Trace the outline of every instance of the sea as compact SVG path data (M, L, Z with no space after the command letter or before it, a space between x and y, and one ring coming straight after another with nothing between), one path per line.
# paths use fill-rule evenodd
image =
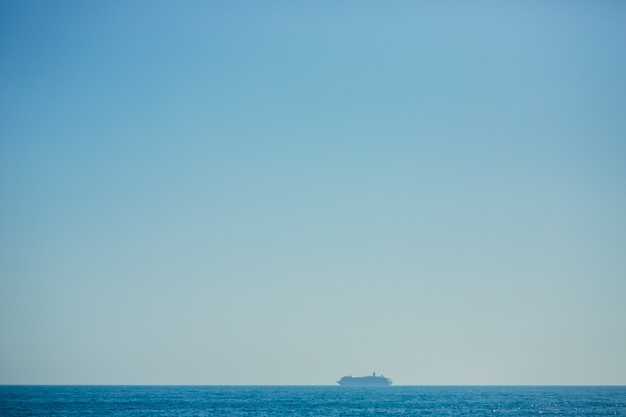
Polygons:
M498 416L626 416L626 386L401 386L379 387L301 386L6 386L0 386L0 416L248 416L252 417L269 416Z

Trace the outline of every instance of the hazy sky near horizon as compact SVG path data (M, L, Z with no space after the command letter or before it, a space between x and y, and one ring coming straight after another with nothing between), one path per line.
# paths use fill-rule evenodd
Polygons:
M384 373L398 384L626 384L626 3L615 1L498 2L324 1L317 2L89 1L5 1L0 4L0 384L332 384L344 374Z

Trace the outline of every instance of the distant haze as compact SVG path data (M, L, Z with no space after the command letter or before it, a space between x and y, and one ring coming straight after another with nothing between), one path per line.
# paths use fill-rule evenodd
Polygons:
M334 384L343 375L383 374L400 384L626 384L626 3L614 1L498 2L373 2L369 1L273 2L6 0L0 3L0 384Z

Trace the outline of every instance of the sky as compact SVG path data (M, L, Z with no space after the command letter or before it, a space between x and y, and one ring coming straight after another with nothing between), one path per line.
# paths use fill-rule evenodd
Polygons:
M342 375L384 374L400 385L515 384L626 384L626 3L617 1L448 1L404 1L228 2L137 0L0 1L0 384L272 384L333 385Z

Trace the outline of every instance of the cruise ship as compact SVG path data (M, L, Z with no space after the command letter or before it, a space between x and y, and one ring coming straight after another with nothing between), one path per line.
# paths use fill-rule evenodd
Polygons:
M377 376L375 372L372 375L368 376L357 377L347 376L342 377L337 383L342 386L388 386L392 384L392 380L381 375Z

